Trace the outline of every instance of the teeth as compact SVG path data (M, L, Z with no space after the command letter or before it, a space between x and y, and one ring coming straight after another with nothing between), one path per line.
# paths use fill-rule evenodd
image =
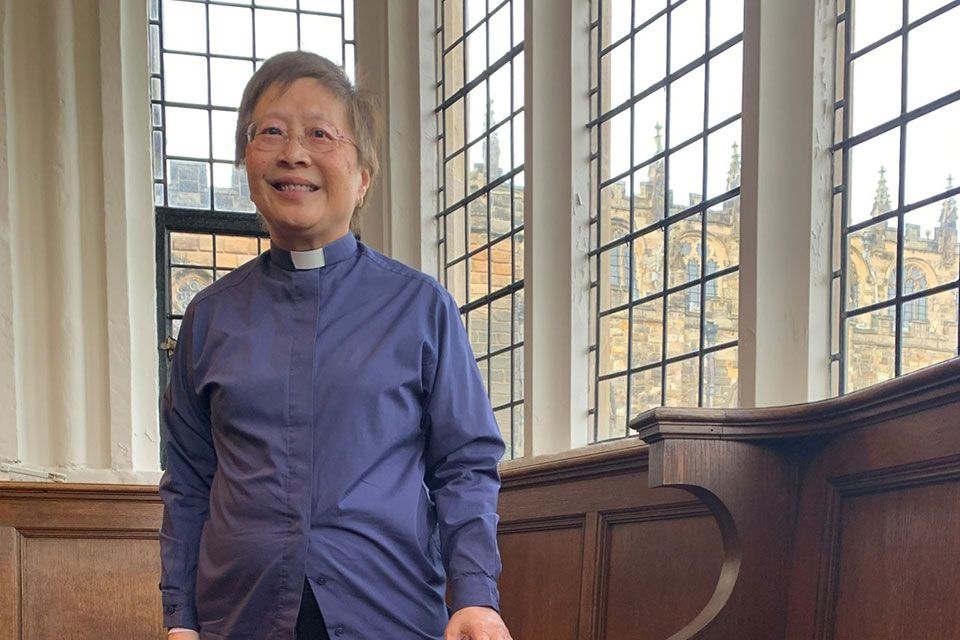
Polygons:
M293 184L281 184L276 187L282 191L313 191L317 188L309 185Z

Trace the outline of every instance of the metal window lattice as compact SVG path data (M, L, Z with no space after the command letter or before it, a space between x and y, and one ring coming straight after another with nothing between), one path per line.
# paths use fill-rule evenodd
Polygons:
M709 0L645 3L610 0L592 0L590 34L591 225L590 264L589 442L627 437L629 421L639 412L655 406L732 406L736 405L739 247L739 199L740 81L742 74L743 4Z
M524 181L523 0L437 0L435 30L437 76L435 110L439 135L437 145L439 187L437 220L438 234L438 275L457 301L496 418L507 447L506 458L523 456L523 249L524 230L523 219Z
M944 82L942 74L928 72L940 65L950 69L954 56L950 39L933 35L942 30L955 33L960 24L960 0L934 5L903 0L892 12L866 2L838 2L835 31L837 77L834 115L832 227L831 346L830 372L833 394L840 395L958 355L960 309L956 197L960 191L953 183L960 173L960 164L939 153L944 144L937 122L947 119L955 124L960 116L960 82ZM919 182L925 173L942 182L929 186ZM939 131L934 140L923 132L932 125ZM870 67L882 67L883 78L875 78ZM955 151L958 140L946 141ZM892 107L883 108L885 96Z

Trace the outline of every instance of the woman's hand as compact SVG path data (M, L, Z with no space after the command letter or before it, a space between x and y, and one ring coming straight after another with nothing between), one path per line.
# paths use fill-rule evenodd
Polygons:
M182 630L168 634L168 640L199 640L199 632L192 630Z
M487 607L466 607L455 612L447 625L444 640L512 640L511 636L499 614L494 609Z

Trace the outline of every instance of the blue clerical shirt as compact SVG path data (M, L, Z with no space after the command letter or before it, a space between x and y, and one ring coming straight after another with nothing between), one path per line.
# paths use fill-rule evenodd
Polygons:
M161 534L163 625L199 629L203 640L292 638L306 575L333 638L442 639L448 615L444 597L448 583L452 611L467 606L498 606L499 557L496 543L497 463L505 450L454 300L435 280L367 248L349 234L323 248L323 267L295 270L290 253L276 247L209 286L193 299L183 319L161 416L168 464L159 488L165 506Z

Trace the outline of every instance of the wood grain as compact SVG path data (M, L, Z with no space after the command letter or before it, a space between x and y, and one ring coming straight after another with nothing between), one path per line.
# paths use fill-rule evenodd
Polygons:
M615 514L605 519L605 555L601 580L603 609L598 621L597 638L608 639L633 638L639 640L662 640L677 632L699 613L709 600L721 571L722 551L719 531L713 519L699 507L700 516L655 518L643 517L643 512Z
M159 546L157 541L143 540L85 539L26 537L23 542L23 637L33 639L58 639L93 640L104 637L119 638L166 638L166 631L162 628L160 595L157 585L159 573Z
M670 640L748 638L769 640L960 639L960 556L954 542L960 529L960 359L956 359L845 397L806 405L748 410L651 410L632 424L651 445L648 464L650 485L692 491L710 508L723 538L724 563L714 596L698 615Z
M514 637L526 640L577 640L580 564L578 560L582 552L583 532L581 527L570 528L547 528L542 530L530 529L521 532L501 534L499 540L503 569L500 580L502 615Z
M158 528L163 510L155 487L103 485L55 485L35 483L0 483L0 640L96 640L105 637L139 640L166 638L160 617Z
M20 536L14 528L6 526L0 526L0 640L20 640L21 636L20 629L20 593Z

